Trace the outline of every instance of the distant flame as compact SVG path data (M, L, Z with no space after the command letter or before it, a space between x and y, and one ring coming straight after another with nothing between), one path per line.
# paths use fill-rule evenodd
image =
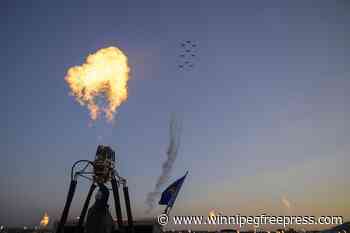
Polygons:
M90 112L91 119L96 120L101 112L102 110L104 112L108 121L112 121L117 108L126 100L128 96L127 83L129 79L129 68L126 55L119 49L115 47L109 47L98 50L96 53L87 56L85 63L80 66L71 67L66 74L65 79L69 86L72 94L80 104L84 106L86 105ZM99 106L96 99L100 96L104 96L106 101L106 107Z
M49 217L47 213L45 212L44 216L43 217L40 222L40 226L42 227L46 227L49 223Z
M213 210L211 210L208 215L209 217L213 217L217 216L216 212Z

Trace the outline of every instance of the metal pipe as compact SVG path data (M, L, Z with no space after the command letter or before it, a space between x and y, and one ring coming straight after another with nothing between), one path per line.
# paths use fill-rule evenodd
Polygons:
M134 233L133 220L131 208L130 201L129 193L128 188L129 187L125 186L123 188L125 202L126 206L126 210L128 219L128 232L130 233Z
M123 228L122 215L120 201L119 193L118 188L118 184L116 178L113 176L111 180L115 205L115 209L116 213L118 226L120 230L120 232Z
M77 184L77 180L75 179L71 180L71 181L67 197L64 209L62 213L60 221L56 231L56 233L61 233L67 220L67 219L69 212L70 207L73 199Z
M77 229L79 233L82 232L82 227L84 223L85 218L89 205L91 198L92 195L96 187L96 186L93 182L91 185L86 199L81 213L80 215Z

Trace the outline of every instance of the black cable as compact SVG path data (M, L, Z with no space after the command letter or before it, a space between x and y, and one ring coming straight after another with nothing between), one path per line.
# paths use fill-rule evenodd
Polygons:
M73 165L71 169L71 180L75 179L74 178L74 169L76 165L82 162L86 162L88 163L83 170L85 170L90 163L93 167L93 162L92 162L88 160L78 160L80 161L76 161Z
M93 181L93 179L84 175L80 174L77 174L80 176L90 181Z

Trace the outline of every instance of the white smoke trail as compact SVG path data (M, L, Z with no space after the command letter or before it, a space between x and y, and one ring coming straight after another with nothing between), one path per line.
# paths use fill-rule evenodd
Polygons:
M155 186L154 190L147 195L146 200L147 208L146 213L150 213L153 209L155 204L156 199L158 198L161 193L161 190L164 185L168 182L174 163L177 157L180 141L181 127L176 120L175 115L172 115L169 126L170 140L168 148L166 154L166 161L162 164L162 168L160 176L159 176Z

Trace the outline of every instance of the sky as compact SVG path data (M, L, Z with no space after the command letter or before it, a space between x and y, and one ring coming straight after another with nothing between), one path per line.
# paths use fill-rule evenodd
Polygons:
M144 218L161 213L161 206L149 215L145 215L147 193L152 191L166 156L170 114L175 112L183 124L180 150L169 183L190 171L172 211L172 215L206 215L213 209L228 215L257 215L263 212L273 215L340 215L350 221L349 143L350 127L346 120L350 118L349 100L350 6L349 1L284 1L80 1L1 1L0 14L0 47L3 54L0 58L0 127L0 147L2 152L0 163L0 224L13 226L38 224L45 211L53 219L59 219L68 190L70 166L78 159L93 159L98 144L107 144L117 151L117 165L120 173L128 179L134 218ZM79 105L70 94L64 77L69 67L82 64L88 54L109 46L118 47L127 55L130 67L129 98L118 110L114 124L99 120L88 126L91 122L87 109ZM193 40L197 45L198 60L193 70L182 71L176 66L181 44L185 40ZM70 217L78 215L88 188L88 182L82 180L78 185ZM285 198L291 203L289 208L282 203Z

